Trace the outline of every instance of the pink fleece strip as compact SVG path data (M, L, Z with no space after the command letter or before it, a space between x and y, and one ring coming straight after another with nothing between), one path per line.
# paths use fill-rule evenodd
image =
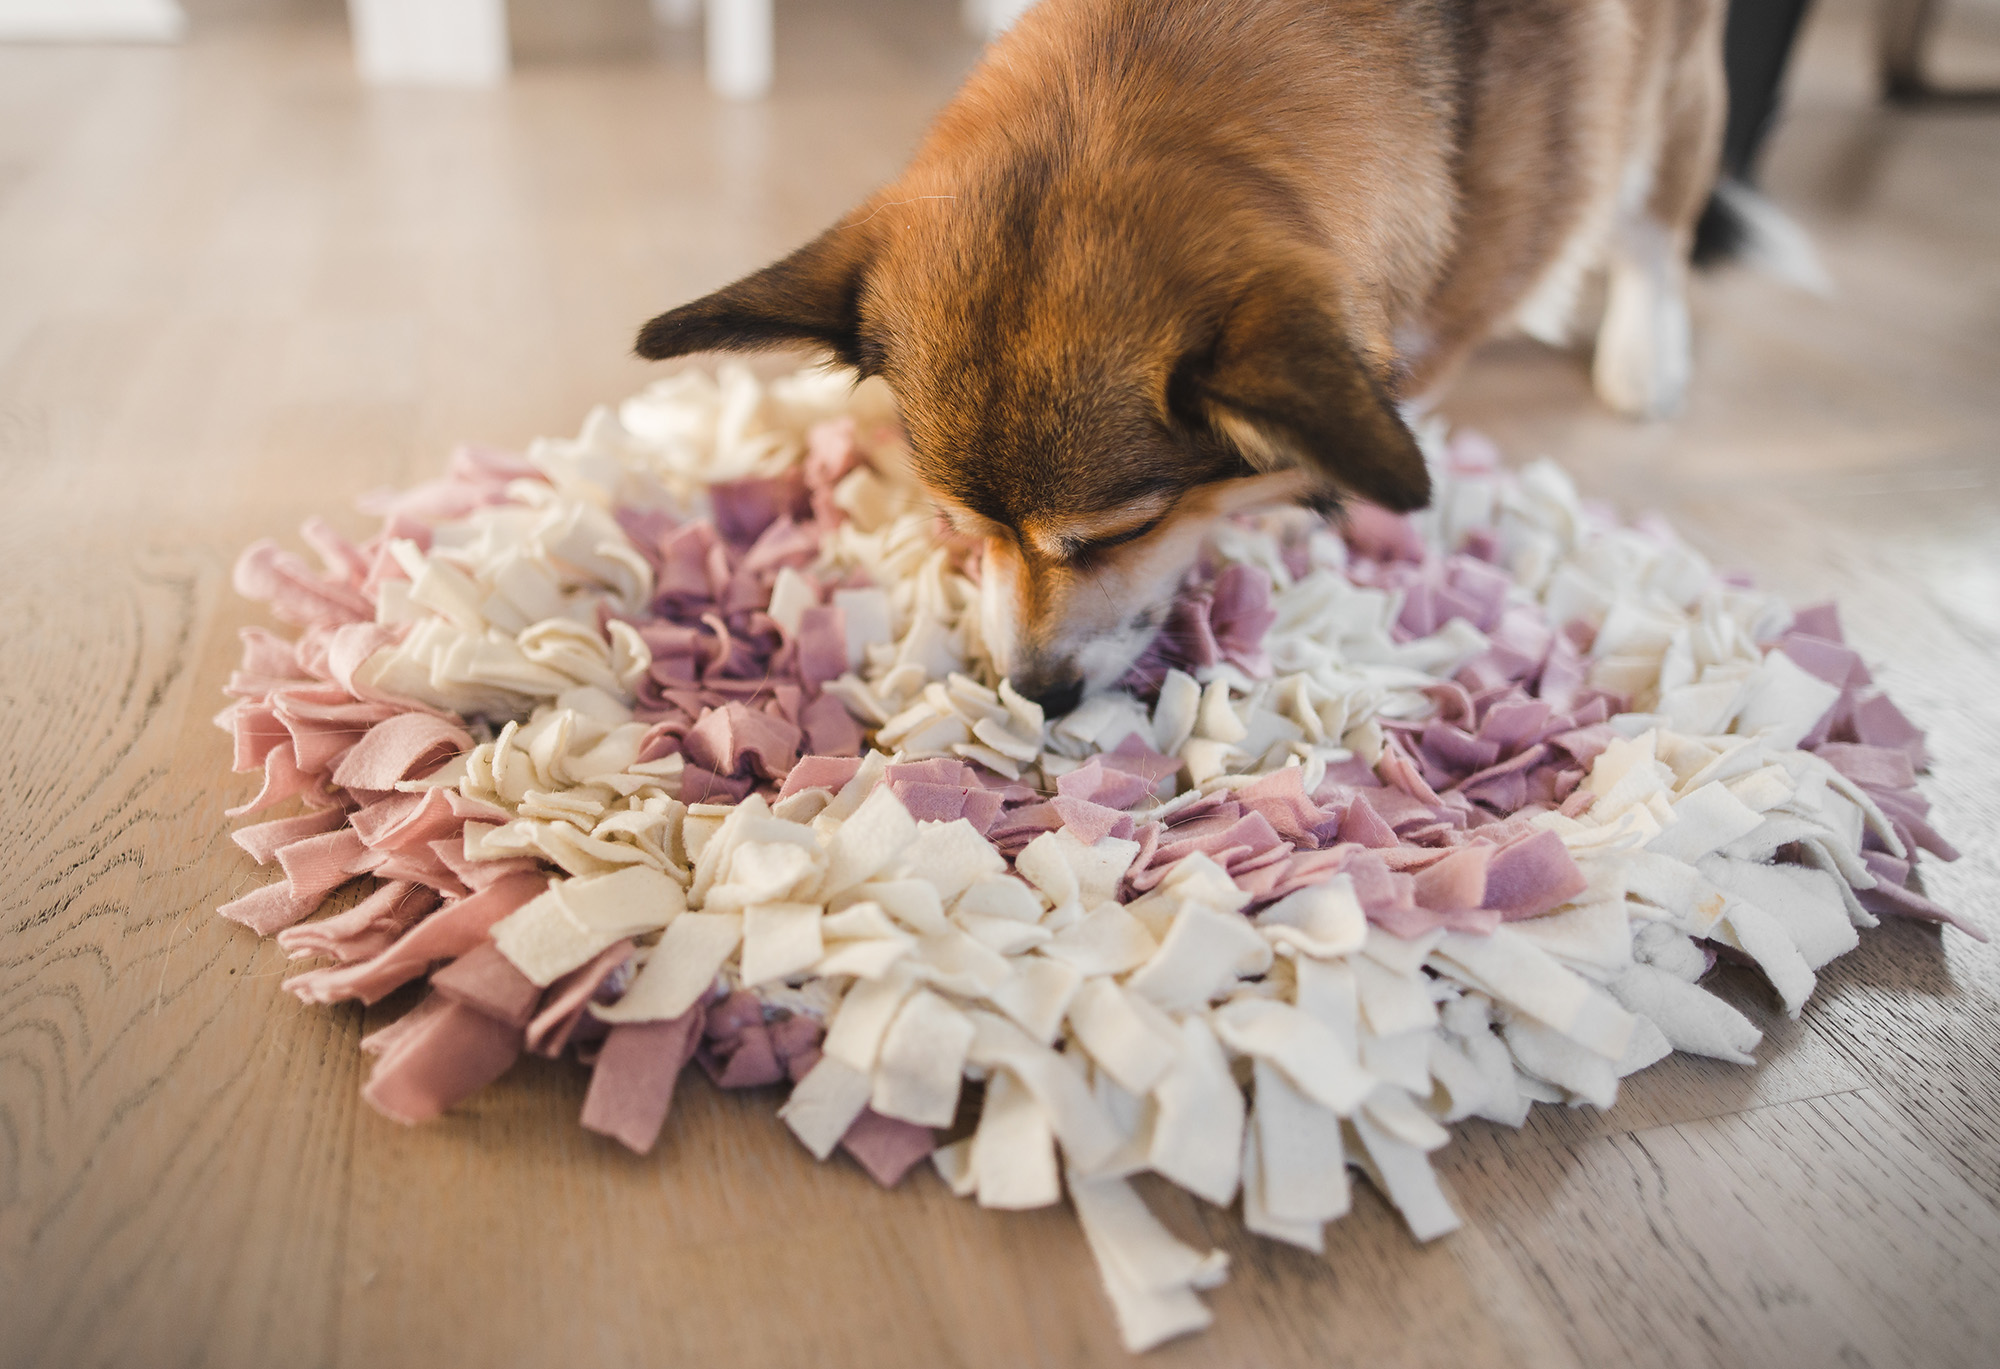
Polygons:
M706 1006L700 1005L669 1021L618 1024L612 1028L599 1053L580 1119L584 1128L613 1138L637 1154L647 1154L655 1144L671 1108L676 1082L698 1046Z
M500 1077L521 1054L521 1031L461 1003L448 1001L381 1054L363 1090L364 1099L385 1116L408 1125L430 1120Z

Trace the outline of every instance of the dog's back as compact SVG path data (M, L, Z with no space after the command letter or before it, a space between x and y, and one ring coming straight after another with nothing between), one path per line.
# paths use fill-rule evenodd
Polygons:
M983 262L980 289L1012 289L1008 268L1084 276L1073 288L1103 300L1143 299L1166 270L1230 280L1223 260L1246 250L1235 230L1248 208L1273 244L1319 246L1362 350L1407 397L1432 392L1471 346L1518 318L1540 337L1567 332L1589 274L1645 249L1632 241L1656 226L1680 254L1711 186L1722 115L1719 0L1057 0L1039 5L998 45L934 128L903 178L877 201L978 188L960 200L918 200L944 240L994 242L990 226L954 226L978 200L1009 202L1021 245L1020 219L1061 227L1072 249L1065 261L1047 235L1032 239L1036 254Z

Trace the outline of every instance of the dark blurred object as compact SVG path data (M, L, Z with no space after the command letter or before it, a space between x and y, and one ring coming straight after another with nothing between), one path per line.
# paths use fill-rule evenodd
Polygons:
M1755 185L1758 157L1775 121L1785 75L1795 42L1811 0L1731 0L1725 26L1724 57L1728 110L1718 172L1720 180L1747 190ZM2000 88L1959 88L1936 85L1925 72L1925 54L1940 17L1942 0L1877 0L1877 57L1884 99L1900 104L2000 102ZM1711 264L1742 255L1750 231L1738 210L1721 194L1712 196L1696 229L1693 258L1697 263Z
M1884 97L1899 104L1941 103L2000 103L2000 87L1945 87L1935 84L1925 72L1925 54L1939 16L1940 0L1882 0L1878 13L1877 52ZM1733 26L1736 7L1749 7L1751 0L1740 0L1729 15Z
M1757 158L1774 123L1785 71L1810 0L1731 0L1724 30L1724 61L1729 103L1718 171L1719 180L1747 187L1754 184ZM1740 256L1745 251L1750 229L1724 195L1712 195L1696 228L1692 257L1697 264L1710 265Z
M1731 0L1724 31L1724 57L1728 107L1719 174L1754 185L1756 160L1775 120L1783 79L1799 29L1811 0ZM1899 0L1886 0L1892 7Z

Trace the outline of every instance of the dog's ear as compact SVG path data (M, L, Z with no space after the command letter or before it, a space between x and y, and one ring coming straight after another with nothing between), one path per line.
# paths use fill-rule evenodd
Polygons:
M830 348L841 361L858 366L858 304L873 250L873 239L861 225L844 221L787 256L703 298L657 316L642 327L635 348L638 355L653 361L709 350L757 350L805 343Z
M1185 421L1198 422L1260 471L1302 467L1320 474L1331 485L1398 512L1422 508L1430 499L1430 481L1424 459L1387 390L1349 340L1336 311L1317 300L1301 280L1259 282L1235 301L1207 346L1188 356L1174 375L1169 403Z

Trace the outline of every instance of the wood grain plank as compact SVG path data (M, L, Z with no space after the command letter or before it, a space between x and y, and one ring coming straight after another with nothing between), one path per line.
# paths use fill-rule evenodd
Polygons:
M267 1363L300 1334L324 1343L335 1333L331 1255L344 1219L344 1136L354 1109L353 1020L284 1007L272 993L281 957L215 921L210 910L238 883L257 882L214 823L227 740L206 725L209 684L230 643L211 634L221 567L172 555L92 558L86 566L52 552L35 575L12 577L0 616L8 733L0 742L11 879L0 893L0 1272L0 1364L85 1366L161 1362Z
M1609 1365L1843 1364L1945 1366L1988 1364L2000 1325L2000 1212L1927 1150L1896 1109L1868 1089L1717 1118L1591 1139L1572 1147L1513 1146L1502 1132L1456 1155L1452 1175L1475 1220L1531 1279L1582 1361Z

